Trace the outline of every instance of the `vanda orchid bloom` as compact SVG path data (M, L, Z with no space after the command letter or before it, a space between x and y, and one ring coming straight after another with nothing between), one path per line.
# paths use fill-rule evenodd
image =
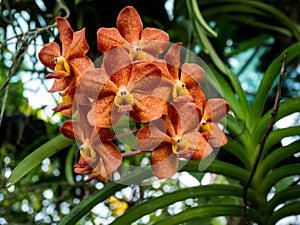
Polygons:
M152 120L160 118L167 111L167 103L161 95L168 95L168 87L161 84L162 71L151 61L144 60L136 61L132 63L126 51L122 48L116 48L108 53L104 56L102 68L95 69L87 71L82 77L80 85L83 94L94 100L93 107L88 115L89 122L97 127L110 127L116 124L120 119L122 114L126 114L138 122L148 122Z
M167 33L159 29L146 27L148 28L143 29L143 24L141 19L137 11L131 6L127 6L120 12L117 18L117 28L100 28L97 33L98 48L102 53L106 53L112 49L116 47L122 47L126 48L129 52L130 56L132 60L139 59L145 59L151 58L156 55L162 53L167 46L168 45L169 37Z
M219 98L212 98L214 99L209 99L205 104L203 108L203 115L201 120L199 124L199 130L201 133L212 147L219 147L224 145L227 144L227 139L225 135L218 125L219 120L223 118L229 112L230 108L229 103L223 99Z
M165 60L170 74L171 76L171 80L173 84L173 89L171 97L171 102L175 103L178 102L183 102L194 101L200 108L205 104L206 98L200 86L200 84L204 77L204 72L203 68L196 64L192 63L185 63L181 66L181 59L180 55L181 49L181 43L177 43L172 45L168 50L165 56Z
M53 85L49 92L57 92L59 91L62 97L62 103L53 110L57 112L62 111L63 115L72 115L72 104L76 89L79 83L80 78L83 72L92 65L92 61L86 56L86 54L89 48L85 38L85 27L79 31L74 32L66 19L61 17L56 17L56 21L57 23L60 36L59 36L62 46L61 48L56 42L52 42L45 45L38 54L39 58L43 64L55 72L46 75L47 80L48 79L54 78L55 80Z
M68 120L64 122L60 130L63 135L68 138L76 140L80 146L80 158L78 163L74 167L74 171L79 174L85 174L90 173L89 178L85 181L88 182L95 178L100 181L111 180L113 172L121 165L122 161L122 157L120 152L118 148L112 141L114 138L114 136L109 129L105 128L96 128L90 125L86 119L86 115L88 107L84 106L80 106L78 110L79 115L77 120Z
M181 105L181 107L176 109L173 105L170 105L168 115L164 115L162 118L152 122L148 125L142 127L138 132L136 137L137 143L141 151L151 151L151 165L154 175L161 179L164 178L168 178L172 176L177 172L178 164L178 158L182 158L194 160L199 160L210 154L213 150L204 137L197 129L199 123L201 119L201 111L192 103L187 102L186 104Z

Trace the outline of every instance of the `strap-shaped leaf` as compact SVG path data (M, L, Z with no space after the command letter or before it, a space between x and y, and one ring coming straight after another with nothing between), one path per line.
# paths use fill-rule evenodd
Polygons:
M96 205L101 202L102 202L108 198L116 192L127 186L127 184L133 183L132 184L140 183L144 180L152 176L152 171L148 168L139 168L127 176L117 182L112 182L105 185L105 187L100 190L95 192L82 201L72 209L68 215L63 218L62 219L59 223L59 225L74 225L78 221L85 215Z
M277 206L281 204L289 201L294 199L298 199L298 202L300 197L299 195L300 191L300 187L299 185L297 186L292 186L285 189L275 194L272 199L268 202L266 210L266 215L272 215L274 210Z
M281 162L299 152L300 152L299 145L300 147L300 141L297 141L289 145L280 147L278 148L268 155L267 155L265 159L261 161L256 171L256 175L257 179L264 180L270 171L274 168Z
M275 184L275 183L284 178L290 176L295 175L299 175L300 173L300 164L288 164L290 165L286 165L272 171L265 177L261 183L260 188L261 193L265 193L266 196L267 194Z
M300 97L295 98L289 99L280 104L276 120L278 121L280 119L293 113L298 112L300 111ZM269 122L271 118L272 109L271 109L261 118L256 126L252 132L252 139L253 143L259 144L260 140L261 140L264 133L268 126Z
M276 144L280 143L281 140L286 137L297 136L300 134L300 126L292 126L294 127L289 127L276 130L272 131L269 136L266 142L264 149L264 153L267 154L267 153L270 149L272 147Z
M286 204L282 207L273 213L272 215L267 222L266 225L271 225L276 224L276 222L283 218L294 215L299 215L300 213L300 203L298 200L297 202L293 202Z
M231 216L242 217L243 210L242 206L224 205L208 205L204 206L192 208L191 208L182 212L163 219L153 224L156 225L173 225L184 224L184 221L185 222L202 218L211 218L221 216ZM259 223L261 220L258 213L252 210L248 210L247 218Z
M38 148L26 157L16 166L12 172L11 176L9 177L7 185L9 186L14 184L27 174L35 167L40 164L43 160L49 157L70 145L74 142L74 140L68 139L61 135L59 135L49 141Z
M286 65L290 62L300 54L299 52L300 46L300 42L294 44L288 48L274 60L273 61L269 66L264 75L255 97L252 107L251 118L251 126L254 130L258 122L260 122L264 108L264 106L268 97L268 94L275 80L278 76L279 72L281 68L281 62L284 52L288 52L286 60Z
M155 211L155 210L166 207L176 202L184 200L190 198L208 197L217 196L221 196L225 198L227 196L231 196L242 197L242 188L238 186L228 185L221 185L213 184L215 185L210 185L193 187L184 189L174 192L165 194L161 196L156 198L150 199L137 205L131 208L122 216L117 218L111 225L126 224L130 224L143 216Z

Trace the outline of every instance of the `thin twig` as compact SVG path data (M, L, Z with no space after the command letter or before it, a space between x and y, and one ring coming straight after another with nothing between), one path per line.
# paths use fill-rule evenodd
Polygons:
M247 195L248 189L251 183L258 165L261 156L266 142L269 135L272 132L274 124L275 124L279 108L280 103L281 95L282 84L285 72L286 66L286 62L287 52L284 52L282 61L282 65L281 67L277 90L275 102L273 107L273 111L271 113L271 118L269 122L269 124L259 144L259 148L255 159L253 167L251 171L248 179L244 186L243 191L243 221L242 225L243 224L247 225L249 222L246 218L246 216L247 212L250 207L247 201Z

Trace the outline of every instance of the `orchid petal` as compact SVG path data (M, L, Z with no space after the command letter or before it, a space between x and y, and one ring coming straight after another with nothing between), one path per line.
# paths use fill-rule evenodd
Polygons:
M171 140L165 133L158 129L155 125L151 124L150 124L142 127L138 132L136 136L136 138L137 144L142 151L148 151L154 149L158 146L163 142L169 142L171 145Z
M167 65L168 69L174 80L179 80L179 73L180 63L181 65L180 59L181 43L176 43L178 44L174 44L171 46L166 54L165 58Z
M110 81L109 77L105 72L103 69L97 69L94 69L86 71L82 76L80 80L80 86L82 93L89 97L93 99L97 99L100 93L104 95L112 95L118 91L118 88Z
M215 98L213 99L209 99L206 103L204 109L203 119L210 122L217 122L226 115L229 111L230 107L228 102L223 99L219 98Z
M92 108L87 115L89 123L97 127L110 127L112 124L112 107L114 103L114 101L115 95L110 95L106 96L99 96L98 100L94 103Z
M213 147L219 147L224 145L227 144L227 140L226 136L223 132L218 126L216 123L210 123L211 127L208 138L208 143Z
M160 118L166 110L165 106L166 108L165 101L157 97L151 96L147 96L135 102L133 106L133 110L130 114L130 116L139 122L147 122Z
M99 51L105 54L106 53L112 49L118 47L125 46L129 44L121 35L118 30L119 29L113 28L99 28L97 32L97 39L98 47Z
M61 17L56 17L56 20L60 35L60 37L59 37L62 44L62 55L65 56L69 49L71 45L73 38L73 33L74 33L72 28L71 27L69 23L65 18Z
M53 42L51 42L44 45L44 46L39 53L38 56L43 65L44 65L51 69L52 70L54 70L55 66L55 61L54 59L60 56L61 56L60 47L57 43Z
M169 144L162 144L154 150L152 151L151 162L151 167L154 175L160 179L169 178L174 175L177 171L178 165L178 156L172 152L172 146Z
M161 53L165 50L168 45L169 39L169 35L165 32L159 29L154 28L150 28L148 27L143 30L141 34L140 46L142 50L153 55L156 55Z
M141 19L138 13L135 8L131 6L128 6L121 10L117 18L117 27L121 35L130 43L134 43L139 41L141 36L141 33L143 29L143 24Z

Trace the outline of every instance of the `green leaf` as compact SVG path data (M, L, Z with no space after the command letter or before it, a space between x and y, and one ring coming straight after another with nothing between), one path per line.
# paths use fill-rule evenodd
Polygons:
M251 160L250 162L251 157L249 151L235 139L233 139L229 137L227 137L228 143L224 146L222 147L221 151L223 149L229 152L235 156L244 164L247 169L250 169L252 165Z
M300 134L300 126L292 126L294 127L289 127L276 130L272 131L269 136L267 140L264 148L264 152L267 153L270 149L272 147L277 144L281 142L282 139L286 137L297 136Z
M267 194L274 185L280 180L286 177L294 175L299 175L300 173L300 164L288 164L290 165L286 165L272 171L265 177L261 183L260 188L261 192Z
M299 147L300 141L296 141L289 145L280 147L275 150L268 155L267 155L265 159L261 161L261 162L258 166L255 177L261 181L262 182L266 177L269 171L270 171L277 166L277 164L299 152L300 151Z
M193 13L194 17L197 21L204 29L207 33L209 35L213 37L217 37L217 33L213 30L212 29L206 22L203 17L200 11L196 0L187 0L187 4L189 4Z
M144 180L151 177L152 173L150 169L148 168L144 168L140 167L142 168L137 169L130 174L116 182L112 182L107 184L100 190L95 192L82 201L72 209L68 215L63 218L62 219L59 223L59 225L74 225L78 221L85 215L96 205L101 202L102 202L108 198L116 192L127 186L127 184L140 184Z
M41 163L44 159L49 157L70 145L74 142L74 140L68 139L61 135L59 135L49 141L38 148L29 155L26 157L16 166L8 180L7 185L9 186L14 184L27 174L35 167Z
M187 188L171 193L168 193L156 198L150 199L139 204L131 208L124 214L116 219L111 225L124 224L130 224L143 216L155 211L155 210L166 207L176 202L184 200L190 198L207 197L216 196L231 196L242 197L242 188L238 186L228 185L219 185L215 184L213 185L202 186Z
M207 168L204 168L204 171L209 172L220 174L225 176L230 177L239 181L246 182L248 175L249 177L248 171L232 164L220 161L221 160L214 159L213 162L209 161L210 165L207 165ZM195 172L199 171L203 171L203 169L202 169L206 163L204 160L198 161L191 161L185 162L179 161L179 168L183 167L182 166L182 163L185 163L184 167L180 170L182 171Z
M292 45L284 51L274 60L272 62L269 66L264 75L257 92L255 96L254 101L252 106L251 119L250 117L251 125L251 130L255 128L257 124L260 120L262 116L262 113L264 109L264 106L268 97L268 94L271 89L272 85L277 77L278 77L281 67L281 61L283 57L284 52L287 52L286 65L290 62L300 54L299 52L300 46L300 42L299 42Z
M272 215L274 211L275 208L279 205L293 199L299 199L300 187L299 185L295 186L291 186L282 190L274 195L272 199L268 202L266 210L266 214L268 215Z
M178 214L177 214L167 217L156 223L153 224L158 225L176 225L181 224L188 221L193 220L200 218L214 217L221 216L231 216L242 217L243 210L242 206L222 205L206 205L208 206L204 206L191 208ZM250 210L248 216L255 221L259 221L258 215L257 215Z
M297 202L293 202L286 204L282 207L273 213L269 219L267 225L271 225L275 224L281 219L290 216L295 215L299 215L300 213L300 203L298 200Z
M292 98L285 101L280 104L276 120L277 121L282 118L296 112L300 112L300 97L296 97L298 98ZM271 109L261 118L256 126L252 132L252 142L258 144L261 140L269 124L272 115L271 114L273 110L274 109ZM264 150L263 154L264 156L265 152Z
M255 48L260 46L264 44L267 40L269 40L271 36L269 35L263 34L261 35L260 35L250 39L248 39L242 42L234 49L227 53L225 53L225 56L228 57L228 58L238 54L247 50L251 48Z

